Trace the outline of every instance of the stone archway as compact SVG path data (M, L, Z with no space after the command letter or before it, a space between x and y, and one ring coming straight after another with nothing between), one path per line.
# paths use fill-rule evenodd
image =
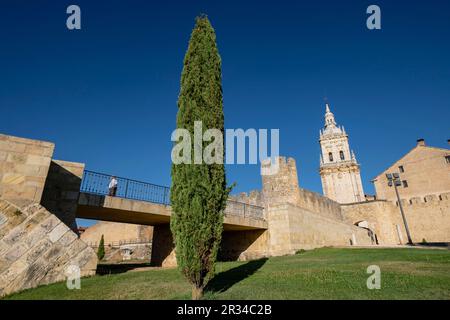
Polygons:
M362 220L354 223L354 225L367 230L372 242L372 244L376 244L377 245L379 244L377 235L374 230L371 229L369 225L369 222L365 220Z

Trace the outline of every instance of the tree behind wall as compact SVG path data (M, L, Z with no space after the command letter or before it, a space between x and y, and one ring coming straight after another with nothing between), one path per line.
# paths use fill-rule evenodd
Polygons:
M99 244L98 250L97 252L97 256L99 261L103 259L105 255L104 239L104 235L102 234Z
M223 227L223 212L230 189L226 187L225 169L223 164L194 164L194 151L191 155L192 164L172 164L171 202L173 211L171 219L171 229L176 247L176 256L178 265L184 275L193 284L192 299L198 299L202 297L204 288L214 273L214 266L220 244ZM224 120L222 100L221 67L221 61L216 44L216 38L214 30L205 15L197 18L185 57L181 80L181 87L178 101L177 128L187 129L190 133L191 139L191 150L194 150L194 121L202 121L202 131L213 128L218 129L224 134ZM203 141L203 150L206 145ZM224 147L221 151L224 156Z

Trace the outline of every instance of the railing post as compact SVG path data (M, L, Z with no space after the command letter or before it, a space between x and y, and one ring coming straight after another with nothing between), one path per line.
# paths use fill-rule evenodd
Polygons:
M128 182L129 182L127 178L126 180L125 194L125 198L127 198L128 192Z

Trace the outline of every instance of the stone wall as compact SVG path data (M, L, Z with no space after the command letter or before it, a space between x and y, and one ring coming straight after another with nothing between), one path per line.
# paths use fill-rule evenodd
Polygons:
M343 221L343 218L340 204L330 199L319 194L305 189L299 188L299 194L298 201L294 204L297 206L305 209L316 214L341 221Z
M102 235L104 236L105 246L105 258L102 260L114 263L129 258L124 256L125 249L129 249L132 254L128 257L132 260L139 260L147 262L150 262L153 231L153 227L149 226L132 224L120 223L104 221L100 221L95 224L87 228L86 231L81 234L80 238L96 251Z
M20 208L5 200L0 200L0 297L21 290L55 282L65 280L68 266L74 265L79 267L81 276L95 275L97 263L96 253L82 241L78 239L77 235L55 216L38 204L33 204Z
M373 243L369 234L368 230L351 225L345 222L319 215L300 207L287 203L270 207L268 213L269 221L269 242L268 246L270 255L276 256L286 254L292 254L301 249L311 249L326 246L372 245Z
M406 218L409 226L411 235L413 242L420 242L424 239L428 242L446 242L450 243L450 192L438 195L429 195L422 198L412 198L408 200L402 200ZM398 223L401 223L399 209L396 205L392 216L397 217ZM406 239L405 232L404 234L404 239Z
M88 244L93 246L97 246L103 234L105 243L114 243L138 241L143 242L151 242L153 235L153 227L151 226L104 221L100 221L86 229L86 231L81 234L80 238Z
M168 267L176 267L177 264L173 239L169 224L163 224L161 225L154 226L153 233L152 247L151 260L150 259L151 264L155 266ZM153 248L158 248L154 250Z
M410 199L403 199L402 203L410 231L413 242L420 242L424 239L428 242L450 242L450 192L438 195L429 195L422 198L415 197ZM344 217L350 223L355 223L361 221L367 221L370 227L377 235L380 244L403 244L407 242L406 232L399 208L396 202L386 201L370 201L370 202L351 204L342 206Z
M40 203L46 179L54 149L54 144L49 142L40 141L21 138L0 134L0 198L6 199L18 204L23 205L27 203Z
M266 205L270 205L282 203L297 203L299 200L299 186L297 170L295 161L293 158L277 157L275 163L272 164L270 161L264 161L261 168L262 176L262 188L264 200Z
M85 165L80 163L56 160L52 160L50 166L43 193L41 204L54 214L74 231L77 230L76 215L80 187Z
M268 207L278 204L290 203L294 205L305 209L311 212L327 217L343 221L343 217L341 211L340 204L330 199L319 194L299 187L296 164L295 160L292 158L279 157L277 162L278 170L267 170L275 173L270 175L262 175L263 187L263 200ZM265 163L263 166L270 167L270 164Z
M397 219L393 220L393 213L396 211L398 215L400 214L393 204L388 201L368 201L358 203L342 205L342 211L346 221L350 224L355 224L362 221L367 221L369 228L376 234L379 245L393 245L400 244L400 240L397 231ZM403 228L403 224L398 226Z
M219 252L218 259L222 261L236 261L234 260L244 261L258 259L269 255L267 246L268 242L268 236L269 234L267 230L247 230L245 231L223 231L222 238L221 247Z
M264 197L262 192L258 190L253 190L248 193L244 192L234 195L230 195L229 199L235 201L244 203L252 205L264 207L265 205Z

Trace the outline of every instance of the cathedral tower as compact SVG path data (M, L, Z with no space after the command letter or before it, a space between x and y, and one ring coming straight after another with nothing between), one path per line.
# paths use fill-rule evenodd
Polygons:
M350 203L364 201L365 199L360 174L360 167L356 160L354 152L350 149L347 135L344 128L337 126L333 113L330 110L329 104L326 102L325 123L324 129L320 131L320 138L319 140L321 149L320 164L320 170L323 192L325 196L340 203Z

